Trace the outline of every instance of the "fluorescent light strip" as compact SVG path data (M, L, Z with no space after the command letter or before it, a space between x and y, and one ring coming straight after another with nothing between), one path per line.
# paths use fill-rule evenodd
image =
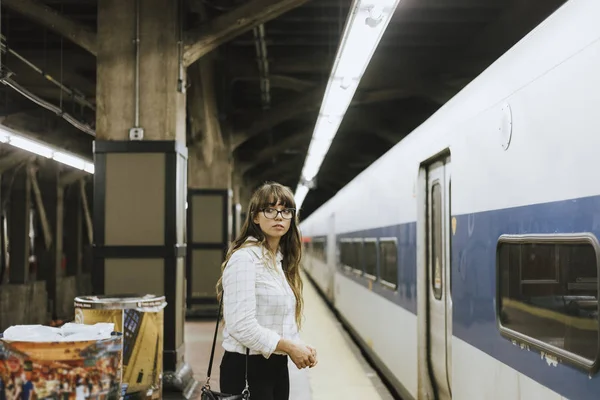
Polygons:
M309 190L307 186L299 184L297 188L294 197L296 203L296 207L298 210L301 206Z
M88 161L80 157L64 151L56 149L44 143L24 136L6 127L0 127L0 143L5 143L40 156L51 159L74 168L82 170L91 174L94 174L94 166L93 162Z
M314 180L328 151L364 73L398 4L399 0L354 0L332 71L329 80L303 168L300 182L295 194L296 207L300 208L309 190L309 186L304 183Z

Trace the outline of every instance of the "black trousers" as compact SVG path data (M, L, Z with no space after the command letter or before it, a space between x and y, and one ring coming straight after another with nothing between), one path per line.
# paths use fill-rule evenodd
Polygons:
M267 360L261 355L250 355L248 361L248 379L250 395L251 400L288 400L290 387L288 365L288 356L272 354ZM241 394L245 386L245 354L225 351L220 367L220 392L230 394Z

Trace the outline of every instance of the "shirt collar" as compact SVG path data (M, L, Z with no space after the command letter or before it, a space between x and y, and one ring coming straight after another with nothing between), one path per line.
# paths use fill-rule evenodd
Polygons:
M268 258L267 249L260 245L258 241L255 237L249 236L244 243L253 242L256 244L248 248L259 258L263 260L267 260ZM276 261L280 263L283 259L283 254L279 248L276 255Z

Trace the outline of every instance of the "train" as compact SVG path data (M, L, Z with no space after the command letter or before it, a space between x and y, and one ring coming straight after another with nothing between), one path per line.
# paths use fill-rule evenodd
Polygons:
M600 0L569 0L507 51L422 124L373 163L300 223L305 248L303 269L387 382L404 399L597 399L600 392L599 362L598 273L600 262L600 163Z

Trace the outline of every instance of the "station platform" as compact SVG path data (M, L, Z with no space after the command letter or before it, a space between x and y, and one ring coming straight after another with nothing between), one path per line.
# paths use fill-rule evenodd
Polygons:
M309 279L304 277L305 320L301 335L302 341L318 349L318 364L315 368L300 370L290 361L289 365L290 375L290 400L318 400L349 399L394 400L379 377L362 356L360 351L315 289ZM209 360L215 321L188 321L185 326L186 360L193 370L195 379L204 385ZM211 389L219 390L219 366L223 353L221 344L222 336L222 329L220 329L215 354L215 358L211 380Z

